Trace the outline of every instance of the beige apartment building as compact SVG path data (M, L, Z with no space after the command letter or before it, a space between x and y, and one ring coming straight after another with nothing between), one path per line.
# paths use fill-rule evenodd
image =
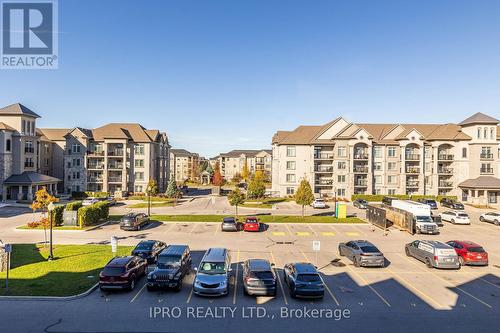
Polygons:
M457 124L359 124L351 123L340 117L324 125L316 126L300 126L292 131L278 131L272 138L272 190L282 196L294 194L302 178L309 180L316 196L334 196L350 198L352 194L383 194L387 195L402 194L455 195L461 200L479 204L499 205L500 197L500 131L499 120L479 112Z
M199 181L198 176L199 161L200 159L199 154L190 152L184 149L170 149L170 179L175 179L177 183L182 183L188 180Z
M149 179L154 179L157 183L159 192L165 192L169 173L169 145L167 135L157 130L149 130L136 123L111 123L95 129L86 129L78 127L72 129L65 135L64 164L64 189L66 193L87 191L98 192L106 192L116 195L121 195L125 193L145 193Z
M262 171L266 178L270 180L272 171L272 150L233 150L226 153L222 153L218 156L212 159L212 161L218 161L219 163L222 175L226 181L231 181L238 173L240 176L246 163L249 173L253 174L257 171Z

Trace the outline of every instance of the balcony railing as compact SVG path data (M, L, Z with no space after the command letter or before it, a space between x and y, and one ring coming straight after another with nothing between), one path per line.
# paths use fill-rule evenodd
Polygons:
M24 167L29 168L33 168L34 166L34 162L25 162L24 165Z
M104 156L104 151L87 151L87 154L90 156Z
M108 169L123 169L123 164L108 164Z
M421 173L420 172L420 168L416 167L407 167L406 169L406 173L415 174Z
M334 155L333 153L316 153L314 156L315 159L333 159Z
M108 152L108 156L117 156L122 157L124 153L124 150L122 149L115 149L113 150L109 150Z
M111 176L109 177L108 178L108 182L112 182L119 183L117 182L121 183L122 181L122 177Z
M88 177L87 180L88 182L97 183L101 183L103 182L103 178L99 177Z
M368 166L354 166L353 168L353 172L358 173L368 173Z
M420 159L420 154L413 154L409 153L411 154L405 154L405 160L410 161L419 161Z
M316 185L333 185L333 180L321 180L317 179L316 181Z
M454 155L450 154L444 154L440 153L439 155L438 153L438 160L445 161L449 161L454 159Z
M439 181L438 183L438 187L442 187L446 188L453 187L453 182L447 181Z
M89 164L88 167L88 169L104 169L104 164Z
M406 183L406 187L409 187L414 188L419 187L419 182L417 181L407 181Z
M356 160L368 160L369 158L369 157L368 153L362 152L355 152L353 158Z
M480 159L485 160L492 160L493 158L493 153L481 153L480 155Z
M357 179L359 180L355 180L354 185L356 187L366 187L368 183L369 182L365 179Z
M481 174L493 174L494 172L493 168L481 168L480 171Z
M439 168L438 170L438 174L451 174L453 173L453 169L451 168Z
M314 172L333 172L333 166L316 166L314 170L316 171Z
M25 153L34 153L34 147L25 147Z

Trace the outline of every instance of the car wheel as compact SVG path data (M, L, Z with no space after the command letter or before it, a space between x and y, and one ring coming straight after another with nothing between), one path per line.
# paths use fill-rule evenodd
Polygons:
M499 226L500 226L500 221L496 220L494 220L494 225Z
M406 246L405 248L405 252L406 256L410 257L411 255L409 250Z
M483 216L480 216L479 220L481 221L479 222L485 222L485 220Z
M429 268L433 268L433 266L431 260L428 258L426 258L425 261L427 267Z
M245 287L243 288L244 294L245 296L249 296L249 294L246 288Z
M338 250L339 254L339 256L344 256L342 250L340 246L339 246Z
M354 257L353 260L353 264L355 267L359 267L360 265L356 257Z
M452 219L449 221L453 224L455 224L455 220L453 219Z
M135 276L132 276L131 279L130 283L129 288L131 291L135 289Z
M458 256L459 261L460 265L460 266L464 266L465 265L465 261L463 257L462 256Z
M176 292L180 292L182 290L183 284L183 282L184 281L180 280L176 288L175 289Z
M154 291L154 287L147 285L147 287L146 287L148 292Z
M290 288L290 297L292 298L296 298L296 292Z

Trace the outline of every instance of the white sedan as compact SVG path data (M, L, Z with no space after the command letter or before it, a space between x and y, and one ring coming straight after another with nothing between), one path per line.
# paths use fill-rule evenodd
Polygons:
M326 208L327 206L324 200L322 199L315 199L312 204L312 207L315 208Z
M453 224L470 224L470 219L468 214L463 212L450 211L447 211L440 213L441 220L450 222Z
M498 226L500 226L500 212L489 212L485 213L480 216L480 221L483 222L487 222L492 223Z

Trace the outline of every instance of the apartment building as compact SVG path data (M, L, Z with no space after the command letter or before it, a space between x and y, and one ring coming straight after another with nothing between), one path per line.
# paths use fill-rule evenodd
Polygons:
M42 186L46 187L49 193L57 194L57 184L61 182L61 178L54 177L50 170L52 160L47 160L46 156L51 153L52 148L50 143L46 145L43 136L38 132L36 122L40 116L22 104L17 103L0 109L0 200L32 200L35 193Z
M170 148L166 134L156 130L149 130L136 123L112 123L93 129L87 129L76 127L69 131L65 136L65 146L63 159L64 177L64 188L66 193L87 191L100 192L106 192L117 195L127 192L142 193L146 191L148 181L152 179L156 180L160 192L165 192L168 180L170 160L169 155Z
M177 183L181 183L187 180L199 181L198 176L198 171L200 160L199 154L190 152L184 149L170 149L170 179L175 179Z
M226 153L222 153L218 156L212 159L219 162L221 173L225 180L228 181L232 180L235 175L239 174L241 175L245 164L246 164L249 172L254 173L261 170L267 179L271 179L272 167L272 150L233 150Z
M340 117L324 125L316 126L300 126L292 131L278 131L272 138L272 183L273 191L282 195L292 195L303 177L308 180L317 196L336 196L350 198L352 194L406 194L455 195L461 200L481 204L497 205L500 199L500 131L499 120L481 113L477 113L457 124L359 124L351 123Z

